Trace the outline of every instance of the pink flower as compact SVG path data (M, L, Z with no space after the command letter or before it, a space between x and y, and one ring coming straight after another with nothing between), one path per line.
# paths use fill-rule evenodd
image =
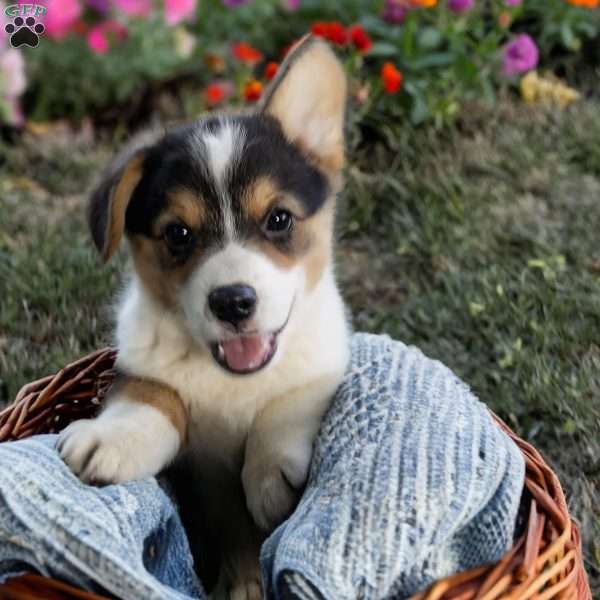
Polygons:
M523 73L533 69L537 66L539 59L539 51L533 39L527 34L521 34L506 44L503 53L503 65L502 69L505 76L511 76Z
M506 6L512 6L510 7L522 5L521 4L523 0L504 0Z
M467 12L472 8L474 4L474 0L448 0L448 5L449 9L455 13L459 14Z
M87 41L88 45L93 52L97 54L104 54L108 52L110 48L110 42L115 40L120 43L127 37L127 28L117 21L113 20L108 20L97 25L90 29L87 35Z
M165 0L165 19L167 24L171 26L177 24L193 15L196 9L197 4L197 0Z
M146 17L149 16L152 8L152 4L151 0L114 0L115 6L128 16Z
M295 11L299 9L301 4L301 0L284 0L283 3L284 7L289 11Z
M60 40L66 37L74 24L78 21L82 11L80 3L76 0L53 0L47 4L47 11L44 18L45 34L52 39Z

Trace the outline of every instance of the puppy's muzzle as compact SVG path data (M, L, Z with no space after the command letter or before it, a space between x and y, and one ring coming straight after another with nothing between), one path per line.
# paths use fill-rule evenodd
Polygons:
M237 328L240 323L252 317L256 309L257 301L257 297L255 289L247 285L241 284L236 284L217 288L210 292L208 299L208 304L211 311L218 320L228 323Z

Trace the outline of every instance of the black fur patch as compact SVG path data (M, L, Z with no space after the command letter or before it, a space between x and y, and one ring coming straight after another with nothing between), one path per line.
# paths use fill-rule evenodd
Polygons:
M90 200L88 215L88 221L93 241L98 251L102 253L106 242L106 238L108 221L108 215L110 196L114 187L118 182L118 178L121 174L119 172L118 177L114 175L104 179L97 189L93 193Z
M193 141L195 137L201 137L202 130L216 134L224 122L216 117L174 130L146 152L143 168L144 174L133 195L126 213L126 229L131 233L154 237L153 223L166 206L168 193L178 188L186 188L203 199L206 217L202 230L194 233L202 246L209 247L220 243L224 237L223 196L213 180L201 145ZM304 207L306 217L314 214L324 203L329 192L327 178L305 158L299 149L287 141L277 121L266 114L226 118L228 122L238 125L245 134L244 149L226 173L224 185L235 220L236 234L242 238L256 235L256 224L244 222L245 216L240 203L244 192L257 178L271 176L283 190L293 194Z
M297 147L287 141L278 122L274 118L267 115L253 115L236 119L246 133L246 142L244 151L236 168L230 175L229 188L236 208L235 201L241 197L242 193L253 181L262 176L271 176L282 189L294 195L304 206L306 216L310 216L318 210L327 198L328 186L326 177L316 168L311 165Z

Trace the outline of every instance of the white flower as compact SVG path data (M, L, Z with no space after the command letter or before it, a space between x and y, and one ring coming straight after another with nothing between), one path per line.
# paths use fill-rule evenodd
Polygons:
M25 65L22 54L19 50L10 48L8 49L0 49L0 93L3 97L12 99L16 98L22 94L26 88Z

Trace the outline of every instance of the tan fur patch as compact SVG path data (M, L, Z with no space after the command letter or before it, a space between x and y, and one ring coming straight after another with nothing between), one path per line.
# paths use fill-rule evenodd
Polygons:
M299 146L312 162L330 177L335 177L344 166L344 151L343 124L347 94L347 84L345 74L340 63L331 49L324 42L308 36L292 51L280 69L281 75L276 78L271 88L265 95L263 110L278 119L288 139Z
M130 401L144 403L157 409L169 419L179 433L182 442L185 442L187 427L187 414L182 401L177 392L163 384L155 381L122 375L116 379L110 391L126 396Z
M306 274L306 290L312 291L320 279L327 264L332 260L333 230L335 203L333 199L329 199L321 209L313 216L303 219L298 219L295 223L292 243L284 252L271 242L267 240L258 240L254 244L259 250L265 254L279 267L288 270L302 263Z
M157 229L156 234L165 226L171 222L178 221L193 229L199 229L205 220L205 207L204 202L200 199L191 191L183 188L170 192L168 199L168 205L167 209L159 218L156 222L155 227Z
M125 216L128 203L135 188L139 182L143 174L143 156L137 156L129 162L125 168L121 178L110 198L107 223L107 228L104 247L102 251L102 257L105 262L109 260L116 250L123 234L125 223Z
M328 200L325 206L311 219L310 226L310 231L313 242L304 262L306 274L306 286L308 291L312 291L320 279L326 266L332 261L333 243L333 236L335 205L334 200Z
M303 217L305 213L302 204L293 197L283 192L276 182L270 177L266 176L262 176L255 180L247 189L244 194L242 204L243 209L249 218L259 223L263 221L270 209L276 205L282 208L286 208L299 217Z
M171 256L162 237L163 230L169 223L180 222L194 230L199 230L205 218L205 205L197 196L187 189L178 189L169 195L167 206L164 211L153 224L154 239L141 235L130 235L129 239L131 251L136 270L141 280L148 291L166 307L175 307L177 303L177 296L178 292L198 263L201 258L202 250L198 247L190 257L182 264L174 264Z
M259 178L250 185L245 192L243 197L242 206L247 215L252 219L260 223L270 208L280 195L281 191L275 182L269 177L264 176Z
M131 251L137 274L147 290L166 307L174 308L177 304L177 294L181 287L199 262L201 255L201 250L197 249L194 254L181 265L173 265L168 249L162 240L151 239L141 235L130 235L129 239Z

